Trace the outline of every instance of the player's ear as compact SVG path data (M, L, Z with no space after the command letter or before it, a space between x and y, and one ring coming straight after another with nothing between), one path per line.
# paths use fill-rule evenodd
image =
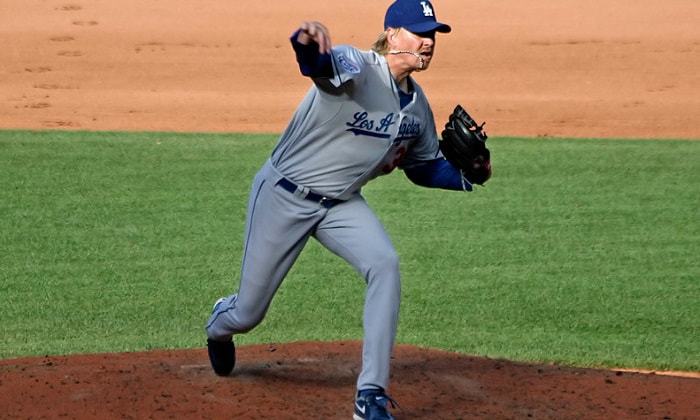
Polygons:
M387 28L386 33L386 42L388 46L392 49L396 48L397 39L397 36L399 29L389 27L391 28Z
M388 29L387 27L387 39L392 40L394 40L398 32L398 29L389 27Z

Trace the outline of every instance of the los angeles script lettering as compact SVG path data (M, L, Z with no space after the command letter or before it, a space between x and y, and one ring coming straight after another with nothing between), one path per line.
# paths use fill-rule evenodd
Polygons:
M356 112L353 117L355 121L346 123L347 126L365 131L373 130L376 132L381 132L386 133L390 127L390 126L394 124L394 114L392 113L381 119L378 122L368 118L368 112L364 111Z

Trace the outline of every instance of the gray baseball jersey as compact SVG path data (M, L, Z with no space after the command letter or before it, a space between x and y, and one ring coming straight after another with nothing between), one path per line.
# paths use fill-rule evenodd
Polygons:
M317 78L281 137L270 158L255 177L248 204L244 251L239 289L217 306L206 327L209 338L219 340L251 330L262 321L275 293L311 236L351 264L367 283L363 319L364 328L362 369L357 381L357 389L388 388L391 356L395 338L400 302L400 278L398 257L383 226L360 194L361 187L375 177L388 173L400 165L405 167L436 158L440 154L432 112L420 87L414 81L412 99L402 108L399 92L384 57L374 52L361 51L349 46L337 46L332 49L333 78ZM314 302L299 302L300 312ZM335 199L326 203L318 197L327 197Z
M437 158L439 151L432 111L421 88L413 81L413 100L401 110L398 90L384 57L372 51L361 51L349 46L333 47L333 64L335 77L331 79L315 79L315 85L303 100L272 154L271 163L283 174L295 182L323 195L346 199L373 178L390 172L399 164L405 165Z

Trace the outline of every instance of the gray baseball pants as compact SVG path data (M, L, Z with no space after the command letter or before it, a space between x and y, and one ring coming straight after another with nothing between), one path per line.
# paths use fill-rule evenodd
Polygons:
M364 330L361 372L357 380L357 389L378 388L388 389L391 359L396 333L400 302L400 277L398 256L382 224L359 193L355 194L348 200L329 208L304 198L304 192L291 193L276 184L282 177L268 161L255 177L249 199L246 223L245 241L239 289L222 303L212 315L206 327L208 338L222 340L251 330L262 321L277 290L309 239L313 237L328 249L350 263L367 282L363 315Z

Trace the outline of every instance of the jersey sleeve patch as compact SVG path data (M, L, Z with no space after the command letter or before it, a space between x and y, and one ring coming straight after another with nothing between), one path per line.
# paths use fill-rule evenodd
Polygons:
M358 65L353 62L353 61L342 53L338 55L338 61L345 71L351 74L358 74L360 73L360 69Z

